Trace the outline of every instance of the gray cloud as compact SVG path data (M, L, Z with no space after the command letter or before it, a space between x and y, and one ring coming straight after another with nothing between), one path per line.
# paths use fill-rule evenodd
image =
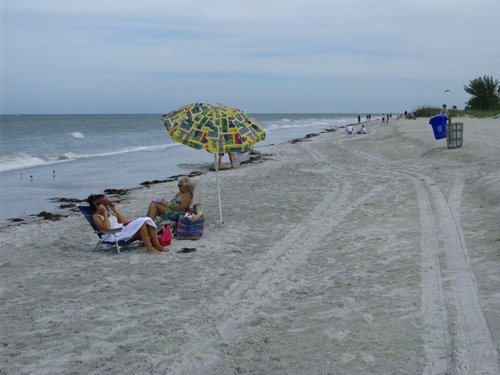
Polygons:
M447 99L451 105L462 106L467 97L462 88L469 80L483 74L499 75L500 51L493 46L500 29L496 20L496 2L487 0L472 1L307 1L143 1L52 1L18 0L3 4L1 57L2 93L0 112L63 112L162 112L196 100L227 102L252 112L275 111L398 111L424 104L439 104ZM444 88L453 90L443 97Z

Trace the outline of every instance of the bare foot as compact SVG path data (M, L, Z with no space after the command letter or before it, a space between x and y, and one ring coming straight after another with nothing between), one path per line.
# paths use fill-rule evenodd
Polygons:
M167 247L163 247L159 246L155 248L161 252L168 252L171 250Z
M152 254L161 254L161 252L153 248L152 249L148 249L147 252L147 253Z

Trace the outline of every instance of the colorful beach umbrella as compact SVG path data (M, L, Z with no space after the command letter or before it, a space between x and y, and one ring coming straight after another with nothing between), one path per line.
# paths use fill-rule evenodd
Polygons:
M197 149L205 149L212 153L245 152L254 145L265 138L265 131L259 126L254 118L241 110L219 104L193 103L173 111L163 116L162 121L171 137L176 141Z
M173 140L196 149L205 149L214 155L219 203L220 220L222 224L222 213L218 175L217 153L246 152L258 142L265 139L265 131L261 128L253 117L240 110L219 104L193 103L170 112L162 117L162 121Z

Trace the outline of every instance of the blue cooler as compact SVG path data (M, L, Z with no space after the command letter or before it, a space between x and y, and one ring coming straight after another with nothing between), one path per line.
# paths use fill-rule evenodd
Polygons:
M447 130L446 126L447 120L447 116L439 115L430 118L429 122L432 126L435 138L435 139L439 139L446 138L447 136Z

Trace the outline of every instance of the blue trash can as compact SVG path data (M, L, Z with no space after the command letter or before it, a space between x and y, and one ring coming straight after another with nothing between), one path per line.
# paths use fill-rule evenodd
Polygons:
M439 115L430 118L429 122L432 126L435 138L435 139L439 139L446 138L447 136L447 129L446 125L447 121L447 116Z

